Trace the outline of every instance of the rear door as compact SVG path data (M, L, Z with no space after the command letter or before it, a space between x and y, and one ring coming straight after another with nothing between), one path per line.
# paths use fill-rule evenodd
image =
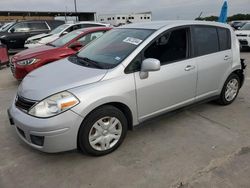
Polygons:
M194 55L196 62L198 70L197 91L196 95L198 100L199 99L205 98L218 94L220 86L222 81L231 69L232 63L231 41L230 32L228 29L210 26L193 26L192 32L192 36L194 44Z
M38 22L39 21L35 22L29 22L28 24L29 30L30 28L29 37L43 33L45 33L49 32L49 28L46 22L44 21Z

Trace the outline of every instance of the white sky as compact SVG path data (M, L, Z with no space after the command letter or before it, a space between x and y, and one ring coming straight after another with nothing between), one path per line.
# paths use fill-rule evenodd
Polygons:
M165 19L193 19L198 16L201 11L204 12L202 16L219 15L220 10L224 0L77 0L78 11L91 11L99 13L97 14L110 13L128 13L137 12L152 11L154 20ZM67 6L68 11L74 11L74 0L0 0L0 10L16 10L29 11L27 10L36 11L65 11ZM229 15L237 13L246 13L250 14L250 0L228 0L229 8Z

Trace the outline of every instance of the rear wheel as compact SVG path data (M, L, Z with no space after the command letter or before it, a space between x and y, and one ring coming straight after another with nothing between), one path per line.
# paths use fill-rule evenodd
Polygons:
M88 154L98 156L104 155L110 153L119 147L126 135L127 129L127 120L123 113L117 108L109 105L98 108L90 113L84 121L81 126L78 135L78 145L79 149Z
M222 91L220 95L220 97L217 102L222 105L228 105L232 103L236 98L238 94L240 87L240 80L238 75L233 73L229 76L224 85Z

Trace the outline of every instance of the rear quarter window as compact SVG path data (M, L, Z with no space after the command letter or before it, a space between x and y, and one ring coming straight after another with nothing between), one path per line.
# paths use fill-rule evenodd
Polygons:
M231 37L230 30L225 28L217 28L218 32L220 46L220 50L222 51L226 50L231 49Z

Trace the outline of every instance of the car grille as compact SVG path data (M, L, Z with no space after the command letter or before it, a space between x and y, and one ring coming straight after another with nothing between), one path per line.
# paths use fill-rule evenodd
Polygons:
M245 34L238 34L235 36L243 37L247 37L247 35Z
M241 45L248 45L248 42L244 40L241 40L239 41Z
M28 112L29 109L30 111L30 108L37 102L30 100L29 100L19 96L17 96L15 104L17 108L23 111Z
M13 75L15 72L15 67L12 59L11 59L9 64L10 66L10 68Z

